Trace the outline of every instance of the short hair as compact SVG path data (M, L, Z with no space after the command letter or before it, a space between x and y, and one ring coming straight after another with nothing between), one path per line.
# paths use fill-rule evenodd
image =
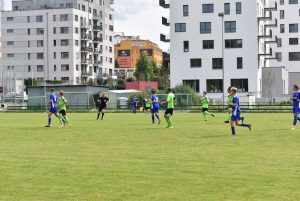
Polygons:
M167 90L169 93L173 91L171 90L173 89L169 88Z
M297 84L293 85L293 88L297 90L299 90L300 89L299 85L295 85Z
M204 94L207 94L207 91L203 91Z
M231 85L230 87L228 87L227 91L230 91L232 87Z
M50 88L50 92L54 93L52 92L54 92L54 88Z
M60 95L64 95L64 91L61 90L60 93Z
M152 90L151 93L154 94L155 94L155 90Z
M231 91L235 93L237 93L237 88L235 87L231 87Z

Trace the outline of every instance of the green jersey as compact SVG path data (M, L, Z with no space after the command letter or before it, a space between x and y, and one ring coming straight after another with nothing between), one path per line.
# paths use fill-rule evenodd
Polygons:
M174 109L174 103L175 95L173 93L169 93L167 99L167 104L168 102L167 107L167 109Z
M202 100L203 106L202 104L202 108L208 108L209 106L209 104L210 102L208 97L204 97Z
M147 98L146 100L145 98L145 107L150 108L151 106L151 100Z
M230 95L228 95L228 102L232 102L233 100L234 96Z
M66 110L66 105L67 103L65 97L60 97L59 101L58 102L58 103L60 110Z

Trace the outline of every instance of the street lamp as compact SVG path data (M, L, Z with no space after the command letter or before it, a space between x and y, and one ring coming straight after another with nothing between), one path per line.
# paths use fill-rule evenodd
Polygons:
M222 60L223 64L222 71L223 87L223 91L222 100L223 109L226 109L224 108L225 106L224 102L225 100L225 68L224 53L224 12L221 12L217 15L221 18L222 22Z

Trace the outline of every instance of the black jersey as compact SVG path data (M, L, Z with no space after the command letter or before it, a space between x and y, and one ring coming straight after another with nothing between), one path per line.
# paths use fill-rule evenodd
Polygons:
M99 107L104 108L106 107L108 102L109 102L109 98L107 97L99 97L98 101L99 103Z

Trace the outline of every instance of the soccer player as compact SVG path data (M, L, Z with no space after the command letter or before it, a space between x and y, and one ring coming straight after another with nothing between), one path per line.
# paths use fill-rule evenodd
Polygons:
M133 113L136 114L137 112L138 103L138 99L137 96L135 96L132 101L132 105Z
M203 92L202 105L202 110L205 122L206 120L207 122L207 116L211 116L214 117L214 114L213 113L209 113L208 111L209 105L210 102L208 97L207 96L207 92L205 91Z
M230 123L232 112L232 106L231 108L228 104L227 110L228 116L227 120L224 121L224 123ZM229 103L227 104L232 103L233 97L231 94L231 87L232 89L231 85L227 90L228 96L228 97L227 103ZM244 121L244 117L240 116L240 119L243 123Z
M66 106L68 102L66 98L64 96L64 91L60 91L60 97L58 102L59 110L60 118L63 122L64 125L61 125L60 128L61 128L67 125L70 125L70 123L67 116L66 111Z
M144 100L144 110L146 113L147 115L148 113L151 108L151 100L150 96L147 96Z
M97 101L99 105L97 119L98 120L100 116L100 113L102 113L101 120L103 120L105 111L106 108L108 103L109 103L109 98L105 96L105 93L100 94L102 93L100 93L99 99Z
M251 132L252 127L251 124L241 123L240 122L240 115L241 113L239 99L237 95L236 97L237 92L237 88L233 87L231 89L231 94L233 97L232 102L231 102L228 104L232 107L232 111L231 122L230 122L232 134L234 137L236 134L235 127L238 126L247 127Z
M170 88L168 88L168 96L166 101L164 102L162 102L162 104L167 103L167 107L164 117L167 123L167 128L173 128L173 124L171 118L172 115L173 117L174 104L175 96L172 92L172 89Z
M54 90L52 87L49 92L50 93L49 98L49 107L48 120L48 124L44 127L51 127L52 119L52 115L54 114L59 120L62 126L63 124L63 123L59 116L57 106L57 100L58 102L56 94L55 95Z
M155 91L152 91L151 101L152 103L151 108L152 118L152 122L154 125L155 121L155 117L157 118L158 122L159 125L161 122L159 114L159 109L160 109L158 96L155 93Z
M296 127L297 121L299 121L300 119L299 114L300 116L300 93L299 89L300 89L298 85L293 85L293 97L291 99L293 102L293 109L294 119L292 129L294 130Z

